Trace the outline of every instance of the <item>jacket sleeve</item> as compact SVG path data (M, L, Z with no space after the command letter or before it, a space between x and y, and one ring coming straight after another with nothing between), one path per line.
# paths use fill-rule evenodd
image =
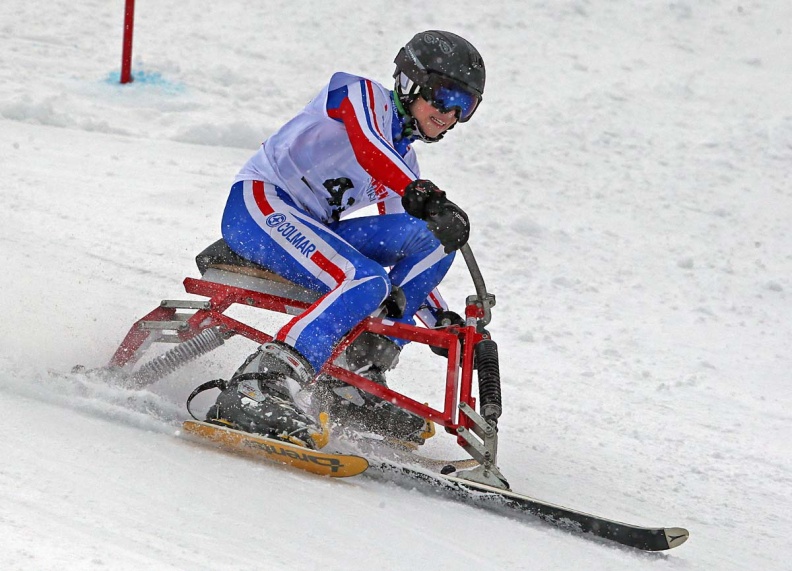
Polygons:
M361 80L338 88L328 93L327 108L328 116L343 123L356 158L361 167L374 178L401 196L406 186L418 177L394 147L385 134L389 128L387 119L392 112L390 94L366 79Z

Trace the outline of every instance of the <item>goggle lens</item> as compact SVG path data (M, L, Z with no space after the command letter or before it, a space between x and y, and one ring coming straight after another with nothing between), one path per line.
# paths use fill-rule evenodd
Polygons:
M479 102L479 98L470 92L453 85L439 84L424 91L428 92L421 95L438 110L444 113L454 109L458 111L458 121L464 122L470 119L477 107Z

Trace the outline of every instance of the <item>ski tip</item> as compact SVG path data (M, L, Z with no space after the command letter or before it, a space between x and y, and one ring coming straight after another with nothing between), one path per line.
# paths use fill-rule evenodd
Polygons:
M674 548L681 545L687 541L689 537L689 533L687 529L675 527L673 528L667 528L664 530L669 549Z

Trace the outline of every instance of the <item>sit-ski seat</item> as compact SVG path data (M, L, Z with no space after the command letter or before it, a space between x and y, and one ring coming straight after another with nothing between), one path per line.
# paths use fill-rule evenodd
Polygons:
M278 296L298 301L313 303L323 294L296 284L256 263L246 259L233 252L222 238L208 247L196 256L196 263L202 275L202 280ZM402 316L406 305L406 298L400 287L392 286L391 292L381 305L382 312L386 317L398 318Z
M304 302L313 303L322 295L318 292L307 289L290 281L283 277L268 270L262 266L244 258L233 252L223 239L219 239L196 256L196 263L202 276L202 280L245 289Z

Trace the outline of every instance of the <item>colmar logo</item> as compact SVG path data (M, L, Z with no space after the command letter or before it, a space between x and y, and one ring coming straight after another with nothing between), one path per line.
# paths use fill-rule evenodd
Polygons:
M284 214L278 213L273 213L267 217L266 222L267 226L271 227L275 227L284 222L286 218Z
M274 228L274 232L282 235L286 242L303 254L308 259L317 248L308 237L307 237L293 224L287 221L286 215L279 213L272 213L265 220L267 227Z

